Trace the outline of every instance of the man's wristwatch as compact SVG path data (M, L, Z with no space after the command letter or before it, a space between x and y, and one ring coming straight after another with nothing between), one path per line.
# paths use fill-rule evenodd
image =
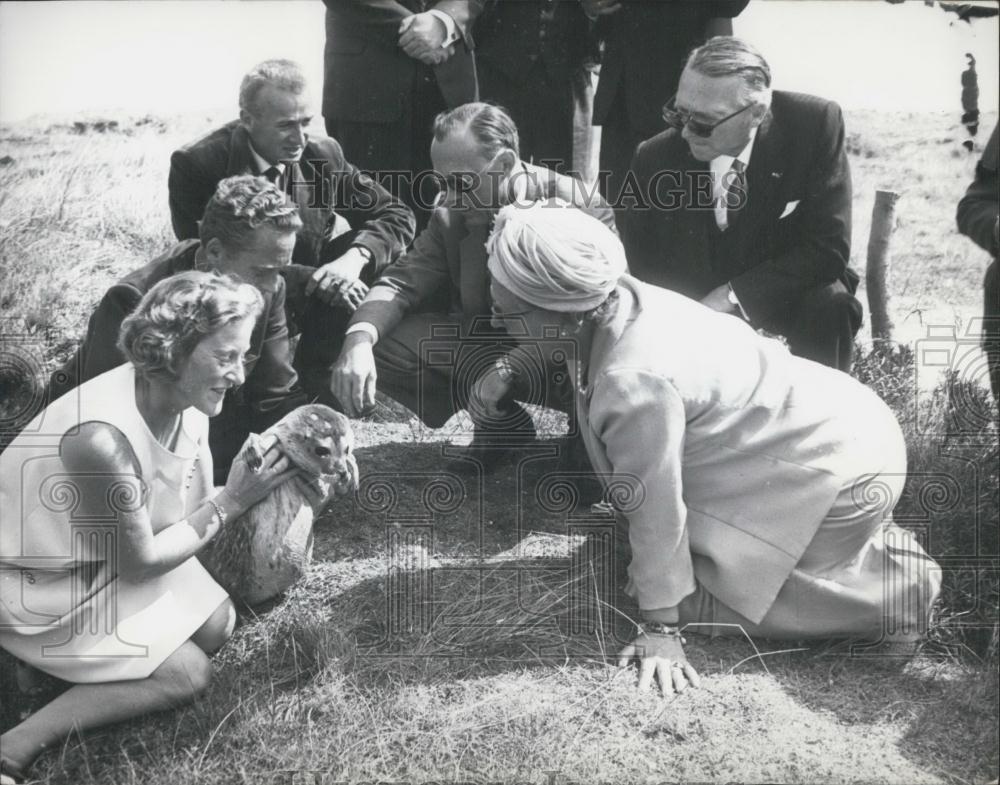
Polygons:
M353 248L357 249L366 260L366 265L373 261L374 255L372 251L368 248L364 246L360 245L354 245Z

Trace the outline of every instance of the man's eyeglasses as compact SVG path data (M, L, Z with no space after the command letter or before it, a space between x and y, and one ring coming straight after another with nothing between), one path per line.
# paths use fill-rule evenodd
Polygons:
M755 105L751 103L713 123L707 123L693 118L688 112L680 111L675 108L676 96L673 96L664 106L662 110L662 118L669 126L678 130L683 130L686 126L694 136L705 138L710 137L717 127Z
M476 189L483 180L483 176L505 149L496 153L486 164L477 171L454 172L442 178L443 191L453 194L468 193Z

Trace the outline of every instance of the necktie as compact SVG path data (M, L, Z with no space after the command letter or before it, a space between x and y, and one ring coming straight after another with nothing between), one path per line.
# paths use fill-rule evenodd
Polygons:
M733 162L730 170L727 174L727 187L725 198L727 209L727 225L732 226L741 210L746 209L747 192L746 165L736 158Z

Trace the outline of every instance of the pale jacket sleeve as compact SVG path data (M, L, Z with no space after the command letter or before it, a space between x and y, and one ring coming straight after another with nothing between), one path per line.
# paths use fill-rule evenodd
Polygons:
M696 589L687 528L687 510L683 499L682 468L686 424L684 404L675 388L668 380L646 371L629 369L609 372L596 379L590 406L590 426L602 444L614 474L608 481L617 506L628 520L632 559L629 569L628 593L636 598L641 609L648 610L674 606ZM616 495L614 487L625 490Z

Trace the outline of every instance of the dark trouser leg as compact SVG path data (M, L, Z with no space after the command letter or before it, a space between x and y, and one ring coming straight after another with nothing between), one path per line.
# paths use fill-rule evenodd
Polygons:
M863 314L863 306L840 281L809 291L793 311L787 324L781 324L775 331L787 337L791 353L849 373L852 366L854 338L861 325Z
M616 223L620 234L623 229L623 222L628 204L622 204L622 194L628 195L627 180L635 148L646 137L630 125L626 105L620 91L606 122L602 127L600 154L600 172L597 179L601 186L603 195L615 208Z
M413 411L422 422L431 427L440 427L462 406L454 394L452 382L454 360L457 353L457 340L446 336L459 335L460 325L446 314L425 313L407 316L387 335L380 338L374 349L377 375L377 389ZM432 348L433 353L427 362L428 353Z
M431 176L430 148L434 117L446 108L432 68L422 66L417 68L410 101L405 104L400 118L391 122L354 122L347 118L325 117L327 133L342 144L346 159L363 170L373 173L380 182L413 210L416 217L418 233L426 227L433 202L438 190L435 178Z
M522 83L516 83L496 69L483 62L479 69L479 82L483 100L495 102L507 109L518 128L521 157L537 165L543 165L561 172L567 171L573 165L573 128L574 106L573 84L570 80L553 81L544 67L537 63Z
M293 366L298 374L300 385L310 400L340 409L339 403L332 397L329 389L330 369L340 353L347 324L351 315L345 308L326 305L314 295L306 296L305 291L316 270L303 265L289 265L281 270L286 283L285 308L290 334L299 336L293 362Z
M995 258L987 269L984 281L984 303L983 348L987 356L990 384L994 398L1000 406L1000 268L998 268L998 262Z
M473 325L460 323L453 317L443 314L423 313L408 316L388 335L381 338L375 348L379 390L411 409L426 425L440 428L456 411L469 408L469 394L473 383L514 345L505 332L489 329L484 319ZM565 410L571 407L572 395L568 390L565 367L556 367L549 355L558 352L559 346L548 347L542 344L539 352L531 351L532 362L512 392L510 412L515 412L513 400L535 403ZM492 430L521 429L522 424L513 413L511 419L483 423ZM475 422L479 418L474 410L469 413Z
M217 487L225 484L232 462L249 435L253 416L249 407L243 403L238 393L230 392L227 396L221 412L209 420L209 446L213 461L213 481Z
M323 404L341 411L341 406L332 395L330 389L331 368L339 355L344 339L344 334L351 315L346 308L328 306L313 298L299 322L301 330L292 365L298 374L301 387L310 401Z

